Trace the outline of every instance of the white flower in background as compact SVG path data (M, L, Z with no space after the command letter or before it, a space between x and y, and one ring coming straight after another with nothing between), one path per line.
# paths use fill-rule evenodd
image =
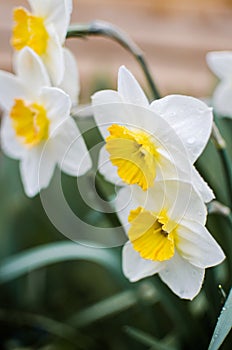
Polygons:
M15 24L13 31L11 42L15 50L19 51L27 46L36 52L40 56L47 68L52 82L56 86L60 84L63 78L65 65L64 58L64 52L62 46L65 40L72 10L72 0L48 0L44 1L38 0L28 0L33 12L29 12L26 8L20 7L14 9L14 20Z
M138 184L144 191L153 186L155 180L171 178L184 178L192 181L206 203L213 198L213 193L192 165L202 152L208 141L212 126L212 110L202 102L192 97L177 95L172 95L155 101L150 104L140 86L133 76L125 67L120 67L118 77L118 91L108 90L97 92L92 97L95 120L106 142L106 146L100 151L99 168L100 172L111 182L119 184Z
M220 247L205 227L206 217L207 213L206 208L200 196L194 189L190 183L173 180L157 181L156 186L150 189L146 192L142 191L138 186L125 186L119 192L116 201L116 205L117 213L127 233L129 240L123 248L123 271L126 276L132 283L146 277L158 273L160 277L172 290L176 294L181 298L192 299L197 295L201 288L203 281L205 268L213 266L222 262L225 257L223 252Z
M62 89L62 90L68 94L72 102L72 105L75 106L78 104L80 89L79 73L78 70L76 60L74 56L71 51L66 48L63 48L64 60L64 74L61 83L56 86Z
M20 171L25 191L28 196L33 196L37 194L39 190L48 186L55 168L56 164L66 173L73 176L78 176L84 174L91 166L91 158L87 156L84 163L81 162L87 151L84 141L74 121L70 116L71 101L68 95L58 88L50 87L50 82L45 68L42 62L36 54L30 48L26 47L20 51L15 63L16 75L4 71L0 71L0 103L5 111L5 115L2 122L1 133L2 150L9 156L20 160Z
M223 51L219 52L209 52L206 57L208 65L213 72L220 80L220 82L216 88L213 94L212 100L212 104L218 114L222 116L228 117L232 117L232 51Z

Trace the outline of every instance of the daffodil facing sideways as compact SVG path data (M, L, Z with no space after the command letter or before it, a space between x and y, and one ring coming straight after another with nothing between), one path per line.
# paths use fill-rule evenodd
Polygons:
M63 78L65 64L64 59L64 52L62 46L65 40L72 10L72 0L48 0L44 1L38 0L28 0L32 10L31 12L22 7L15 8L13 14L14 24L11 42L13 48L17 51L19 51L25 47L29 47L40 56L48 70L52 83L56 86L60 84Z
M100 153L99 162L99 170L108 181L121 185L137 185L145 191L153 187L155 181L162 179L184 179L192 182L201 195L205 202L211 201L214 196L211 190L196 170L193 164L202 152L208 141L212 126L212 110L204 103L197 99L188 96L172 95L154 101L150 104L142 89L131 73L124 67L120 67L118 77L118 91L106 90L95 93L92 97L93 110L96 122L106 142Z
M145 192L139 186L126 186L120 189L116 201L116 205L117 213L127 233L128 241L124 246L122 255L123 263L123 271L126 276L132 283L141 279L158 273L163 282L167 284L171 290L181 298L189 299L193 299L199 292L203 283L205 268L217 265L222 262L225 257L223 252L215 240L208 231L205 226L207 211L202 199L190 183L173 180L157 181L154 187Z
M30 48L26 47L17 55L15 65L16 75L4 71L0 71L0 102L5 114L2 121L1 132L1 145L4 152L10 157L20 160L20 171L22 180L26 194L31 197L35 195L43 188L48 186L54 171L56 164L66 173L73 176L78 176L83 174L91 168L91 160L88 154L86 146L82 137L74 121L70 115L71 101L69 96L59 88L51 87L49 78L46 70L38 55ZM81 161L85 158L85 162Z
M218 116L227 117L232 118L232 51L219 51L217 52L209 52L206 57L207 62L209 67L212 71L219 79L220 81L213 94L212 99L212 104Z

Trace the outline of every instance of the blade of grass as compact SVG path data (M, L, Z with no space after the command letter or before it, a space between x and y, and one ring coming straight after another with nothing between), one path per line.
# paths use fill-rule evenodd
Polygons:
M110 270L121 278L121 271L120 262L116 255L112 251L108 249L92 248L79 245L77 243L64 241L45 245L34 248L28 250L5 259L1 262L0 271L0 283L8 282L33 270L52 264L64 261L80 259L94 262L99 264Z
M211 340L208 350L218 350L231 330L232 326L232 289L231 289L228 297L222 309Z
M124 329L125 332L132 338L136 340L142 344L146 346L148 346L152 347L153 350L175 350L175 348L173 346L165 344L164 341L161 341L156 339L152 336L136 328L129 326L125 326Z

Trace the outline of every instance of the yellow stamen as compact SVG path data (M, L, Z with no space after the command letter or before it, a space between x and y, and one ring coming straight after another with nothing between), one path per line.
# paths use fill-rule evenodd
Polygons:
M175 250L175 240L176 236L175 232L177 225L170 221L173 229L167 232L166 227L170 226L168 217L165 210L163 211L157 216L154 212L146 210L142 207L138 207L137 209L131 211L128 220L131 224L128 234L130 240L132 244L134 249L138 252L142 258L151 260L156 261L162 261L167 260L173 257Z
M109 128L110 136L107 137L106 142L106 148L109 153L112 164L118 167L118 174L127 184L138 184L143 190L147 190L149 187L153 186L156 175L156 162L159 156L153 141L150 135L140 130L133 131L123 126L113 124Z
M29 12L23 8L18 8L14 9L13 16L15 23L12 36L11 43L15 50L21 50L23 47L28 46L34 50L39 56L45 53L47 48L47 44L49 36L45 27L44 23L44 19L33 15Z
M19 99L15 99L15 102L10 112L10 115L12 122L13 127L15 131L17 137L19 137L22 143L30 147L36 145L42 141L47 139L49 134L49 121L46 114L46 111L43 106L36 103L26 104L25 100Z

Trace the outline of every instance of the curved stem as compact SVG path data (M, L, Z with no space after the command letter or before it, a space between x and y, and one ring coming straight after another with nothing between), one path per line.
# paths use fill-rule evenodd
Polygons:
M0 308L0 320L7 323L12 323L21 326L26 326L38 329L38 327L52 335L64 340L76 346L76 349L86 349L83 341L86 338L80 334L76 329L71 326L39 314L35 314L27 312L4 309Z
M232 207L232 177L231 164L229 156L227 150L226 143L221 134L216 123L216 118L215 116L215 121L213 125L212 136L212 138L218 151L220 157L224 172L226 182L228 191L229 203L231 209Z
M103 36L108 37L114 40L133 54L136 59L140 65L144 73L153 95L153 98L156 99L160 98L160 95L151 74L146 61L141 50L132 40L127 34L122 31L117 27L107 22L101 21L95 21L85 24L76 24L70 26L67 33L66 38L79 37L84 37L92 35L97 36Z

